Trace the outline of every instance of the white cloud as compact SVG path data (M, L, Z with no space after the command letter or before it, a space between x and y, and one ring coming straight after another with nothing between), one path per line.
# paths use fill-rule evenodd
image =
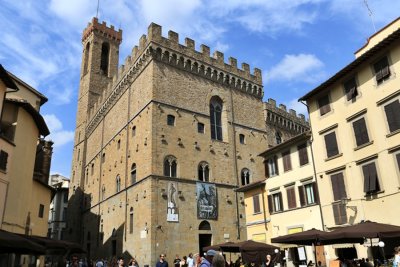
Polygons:
M224 43L218 42L217 42L214 48L215 50L216 51L225 52L229 49L229 45Z
M270 69L267 73L266 81L267 80L294 81L299 82L314 83L322 79L324 75L323 69L324 65L315 55L309 54L299 54L297 55L285 55L283 59L275 66Z
M72 141L73 141L74 135L74 131L68 131L63 129L63 125L61 121L58 119L56 115L52 114L47 114L43 116L50 131L50 135L45 138L48 140L52 140L54 143L53 147L54 146L55 148L60 147Z
M69 131L61 130L63 131L59 131L50 134L50 139L54 142L54 146L55 148L60 147L74 140L74 133L73 131Z
M213 1L210 3L212 12L212 16L222 18L228 21L234 21L238 22L248 30L258 32L274 34L280 31L299 31L307 24L313 23L317 18L320 4L327 1L325 0L282 0L278 1L268 0L249 0L245 1L229 0L224 1Z
M307 107L303 104L299 102L298 103L298 99L293 99L288 102L285 103L286 107L287 105L288 110L291 109L295 110L297 113L297 115L301 114L305 115L306 118L308 118L308 114Z
M81 0L51 0L49 6L49 10L53 12L57 16L67 22L71 25L76 26L82 26L82 23L88 21L91 16L95 16L97 8L97 1Z
M70 103L74 94L73 95L74 91L71 87L65 87L65 88L60 90L59 88L50 88L48 91L48 92L51 97L52 103L56 105L62 105Z

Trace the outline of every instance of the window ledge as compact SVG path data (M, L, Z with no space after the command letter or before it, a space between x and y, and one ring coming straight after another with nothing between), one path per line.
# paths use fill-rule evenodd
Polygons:
M309 162L302 165L298 165L301 167L303 167L309 165Z
M325 159L325 161L329 161L336 158L340 157L344 154L342 153L340 153L338 154Z
M261 210L260 212L256 212L251 215L257 215L262 214Z
M398 129L386 135L387 138L397 134L400 133L400 129Z
M354 147L354 151L356 151L370 145L374 143L374 141L369 141L371 142L368 142L359 146L355 148Z
M7 170L0 169L0 173L7 174Z
M385 193L385 190L380 190L382 191L370 192L372 193L367 193L363 192L365 193L364 198L365 196L366 200L372 200L376 199L373 197L376 196L376 195Z
M7 138L7 137L0 133L0 139L4 140L5 141L11 145L15 147L16 146L13 140Z

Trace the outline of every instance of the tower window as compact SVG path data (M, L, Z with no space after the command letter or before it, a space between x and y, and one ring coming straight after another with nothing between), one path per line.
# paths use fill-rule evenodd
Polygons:
M215 96L211 99L210 104L210 115L211 133L211 137L212 139L222 141L222 100L218 97Z
M136 136L136 126L133 126L132 129L132 137Z
M200 181L207 182L209 181L209 167L207 162L201 162L198 167L198 178Z
M177 163L176 158L172 156L168 156L164 161L164 176L171 177L177 177Z
M241 174L241 184L242 186L246 185L250 183L250 174L249 170L245 168L246 169L242 169Z
M121 180L119 175L117 175L116 180L116 191L117 193L120 192L121 188Z
M86 75L88 71L88 63L89 57L90 47L90 43L87 43L85 50L84 57L84 70L83 75Z
M131 207L130 209L130 213L129 228L129 233L132 234L133 232L133 207Z
M198 134L199 133L204 133L205 131L205 127L203 123L198 122L197 127Z
M239 138L240 144L245 144L245 135L243 134L239 134Z
M101 57L101 63L100 68L103 73L103 74L107 75L108 74L109 58L109 53L110 47L108 43L106 42L102 44Z
M171 115L167 115L167 125L174 126L175 124L175 116Z
M136 181L136 165L134 162L131 167L131 182L133 185Z

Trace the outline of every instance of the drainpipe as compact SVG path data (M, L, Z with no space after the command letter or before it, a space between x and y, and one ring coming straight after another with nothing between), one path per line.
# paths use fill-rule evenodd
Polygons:
M261 194L262 198L262 205L263 209L264 221L265 230L268 231L267 223L266 212L265 205L265 201L264 190L262 189L265 189L265 185L263 182L264 186L262 187L260 187Z
M311 135L309 143L310 143L310 148L312 161L313 167L313 171L316 183L316 189L319 195L318 177L317 176L315 163L313 150L313 146L312 145L313 141L312 128L311 121L309 118L309 120ZM322 229L324 232L325 228L325 225L323 217L322 207L320 199L319 200L319 204L318 204L320 212L321 221L322 225ZM305 103L301 101L298 101L307 107L307 112L310 116L309 107L306 103Z
M237 185L239 188L239 179L237 162L236 151L236 135L234 121L235 121L233 101L233 94L231 88L230 91L230 98L232 114L232 122L233 142L233 153L232 153L234 164L234 170L236 178ZM240 222L239 207L238 192L234 189L235 195L236 210L237 224L237 239L240 240Z

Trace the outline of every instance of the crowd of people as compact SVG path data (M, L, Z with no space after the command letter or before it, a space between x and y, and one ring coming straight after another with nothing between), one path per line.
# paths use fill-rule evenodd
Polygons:
M227 261L222 253L212 250L208 250L203 256L198 253L194 254L190 253L181 258L177 254L172 262L173 266L169 266L165 253L160 255L155 267L271 267L275 266L270 255L267 255L265 261L259 266L257 266L255 262L244 263L239 255L238 259L235 262ZM135 258L131 258L127 264L122 257L109 260L101 259L94 261L88 261L84 259L80 259L74 254L65 266L70 267L129 267L127 266L139 267L139 265ZM350 260L338 259L339 265L341 267L378 267L384 264L376 260L372 261L364 258L360 260ZM390 262L390 267L400 267L400 246L395 248L394 258ZM315 265L310 261L307 265L307 267L311 267ZM319 260L317 267L321 267L321 263Z

